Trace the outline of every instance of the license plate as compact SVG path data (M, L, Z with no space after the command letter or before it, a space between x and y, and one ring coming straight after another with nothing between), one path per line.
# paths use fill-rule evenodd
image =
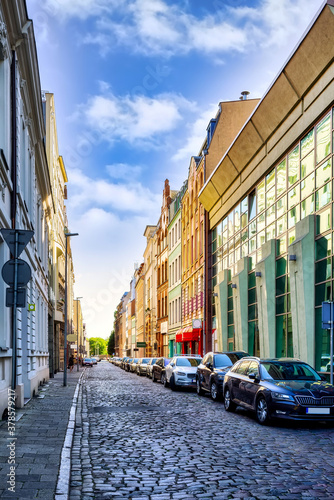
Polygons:
M192 383L195 383L196 382L196 378L194 378L193 380L192 378Z
M307 414L330 414L330 408L307 408L306 411Z

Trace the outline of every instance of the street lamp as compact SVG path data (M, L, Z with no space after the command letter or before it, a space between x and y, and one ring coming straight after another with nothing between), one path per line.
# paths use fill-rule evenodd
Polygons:
M78 315L79 299L84 298L82 297L78 297L74 300L77 301L77 371L79 371L79 328Z
M65 231L65 319L64 340L64 367L63 386L67 386L67 253L68 241L68 237L75 236L76 236L80 233L66 233Z

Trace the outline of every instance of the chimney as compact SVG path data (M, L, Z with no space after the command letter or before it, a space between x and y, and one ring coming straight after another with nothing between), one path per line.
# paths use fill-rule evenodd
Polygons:
M241 97L238 99L243 100L247 100L247 96L251 93L248 91L242 91L241 93Z

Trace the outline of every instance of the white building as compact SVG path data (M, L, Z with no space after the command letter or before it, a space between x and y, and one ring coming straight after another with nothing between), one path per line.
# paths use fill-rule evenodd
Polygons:
M0 228L33 230L35 235L19 257L29 263L32 271L32 277L27 286L26 305L35 304L35 311L27 307L17 308L17 322L13 322L12 308L5 306L7 285L0 278L0 417L6 412L8 396L8 387L16 386L16 406L23 407L25 398L29 398L38 391L38 386L49 378L48 355L48 313L49 309L48 280L49 255L48 250L48 226L54 211L49 174L43 138L45 133L36 47L32 22L28 18L25 0L5 0L0 3L0 210ZM7 243L0 239L0 267L11 257ZM13 333L17 339L17 352L16 375L12 381Z

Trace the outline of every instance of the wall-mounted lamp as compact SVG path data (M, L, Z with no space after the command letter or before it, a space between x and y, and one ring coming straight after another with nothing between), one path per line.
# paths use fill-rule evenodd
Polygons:
M213 293L214 298L215 297L218 297L218 293Z
M261 277L262 276L261 272L255 272L255 276L257 277Z
M236 284L232 284L231 287L235 289L237 288L237 285Z
M293 255L289 255L289 261L296 261L297 260L296 255L292 254Z

